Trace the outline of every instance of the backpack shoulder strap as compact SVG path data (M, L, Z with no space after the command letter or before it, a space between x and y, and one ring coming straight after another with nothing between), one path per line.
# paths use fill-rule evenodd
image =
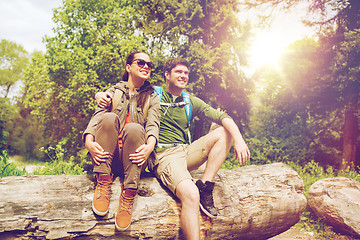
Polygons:
M162 91L163 91L162 87L158 86L154 86L155 91L157 94L159 98L160 103L161 102L162 96Z
M187 102L187 106L186 104L185 109L187 117L187 123L189 127L192 115L191 105L190 101L190 97L189 93L183 91L182 94L182 96L185 102Z
M150 95L148 95L146 99L145 103L143 107L143 114L145 121L147 118L148 113L150 102Z
M122 97L123 93L121 90L117 89L115 89L115 91L112 101L111 112L115 112L114 111L119 103Z
M183 99L188 103L185 107L185 109L187 117L187 124L190 125L190 123L192 115L191 105L190 101L190 97L189 93L183 91L182 94ZM159 86L154 86L155 91L157 94L159 98L160 103L161 102L162 96L163 88Z

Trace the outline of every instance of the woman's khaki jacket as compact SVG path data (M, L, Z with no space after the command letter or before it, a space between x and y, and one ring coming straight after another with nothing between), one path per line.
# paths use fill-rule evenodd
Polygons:
M129 90L126 82L122 81L109 88L106 92L109 92L113 97L116 89L122 91L122 95L121 99L113 112L118 115L120 120L120 128L121 130L124 126L126 118L128 111L130 114L130 122L138 123L144 127L146 134L146 138L147 140L150 136L154 136L158 142L160 123L160 105L159 98L155 92L151 93L149 100L149 107L147 113L147 118L145 119L142 107L137 106L137 98L141 89L136 89L134 94L130 99ZM99 122L102 118L105 113L112 110L101 108L97 107L86 129L83 134L83 141L85 141L85 136L88 134L95 136L96 129ZM154 152L149 156L148 162L150 169L157 165L157 160L156 155ZM143 86L150 84L147 80Z

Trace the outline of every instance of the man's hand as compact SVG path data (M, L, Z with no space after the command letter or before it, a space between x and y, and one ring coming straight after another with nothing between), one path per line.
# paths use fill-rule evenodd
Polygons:
M110 156L110 154L109 153L104 151L104 150L98 143L94 141L94 137L92 135L88 134L87 134L85 139L85 146L90 153L94 162L96 165L100 165L100 163L105 162Z
M110 107L112 100L112 95L107 92L98 92L97 94L96 92L95 98L97 101L97 106L101 108L106 108Z
M228 118L223 118L222 123L223 127L230 133L234 141L234 145L235 159L239 158L239 161L240 165L245 164L249 159L250 161L250 151L242 137L240 131L235 123L232 119Z
M238 157L239 163L240 165L245 164L249 159L250 161L250 153L249 149L244 141L237 141L239 142L234 142L234 146L235 158L236 160Z

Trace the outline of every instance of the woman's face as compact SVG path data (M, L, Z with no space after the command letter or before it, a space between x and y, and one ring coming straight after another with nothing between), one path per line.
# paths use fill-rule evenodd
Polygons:
M129 78L130 76L134 80L138 78L145 80L149 78L151 73L152 65L150 58L146 53L137 53L134 55L134 59L131 64L127 64L127 70L129 73Z

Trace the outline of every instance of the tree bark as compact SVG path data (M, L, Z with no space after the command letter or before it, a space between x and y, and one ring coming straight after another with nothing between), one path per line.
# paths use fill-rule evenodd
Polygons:
M359 89L356 83L350 85L349 90L346 96L345 117L343 130L344 134L343 146L342 155L342 161L340 169L344 170L348 168L351 170L355 170L356 162L356 150L357 146L358 128L358 120L357 115L358 107L357 109L358 103L358 94L357 90Z
M73 176L64 175L60 176L37 176L5 177L0 179L0 239L67 239L71 238L86 239L183 239L179 224L179 217L181 205L173 195L164 189L154 177L150 176L143 177L134 206L132 223L128 231L120 232L115 230L114 221L121 189L119 178L115 180L112 186L112 194L109 213L104 217L96 217L91 210L91 203L95 185L95 178L90 175ZM285 231L298 222L306 204L306 200L303 194L304 184L300 177L293 169L282 163L260 166L248 166L233 170L220 170L215 178L214 200L220 216L212 219L201 213L201 235L203 239L266 239L279 234ZM194 178L200 178L202 171L196 171L192 173Z

